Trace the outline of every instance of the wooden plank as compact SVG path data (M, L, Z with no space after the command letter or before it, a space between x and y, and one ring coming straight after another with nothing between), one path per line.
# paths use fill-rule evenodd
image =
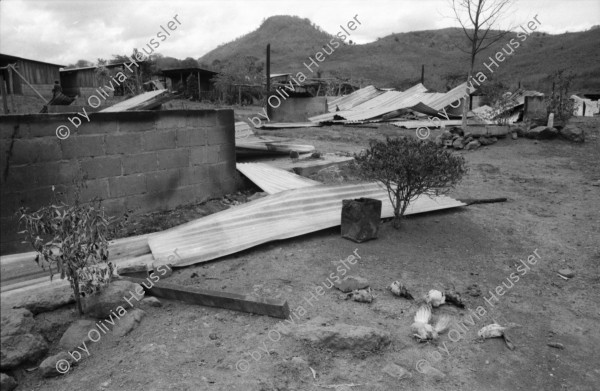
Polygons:
M289 308L287 301L265 298L261 299L246 295L233 293L207 290L195 287L178 285L164 282L157 282L148 290L141 282L151 285L148 280L128 277L120 277L123 279L142 285L147 293L156 297L182 301L187 303L220 308L268 316L285 319L289 317Z

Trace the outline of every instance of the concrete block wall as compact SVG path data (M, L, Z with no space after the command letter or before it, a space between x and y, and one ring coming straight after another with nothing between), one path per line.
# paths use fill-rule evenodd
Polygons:
M53 196L52 186L71 200L75 192L74 180L84 184L80 199L85 202L96 196L101 198L109 214L118 215L129 209L139 213L169 209L223 195L236 189L234 126L233 110L222 110L189 110L147 111L89 114L90 122L80 116L82 123L76 130L69 120L74 113L2 116L0 124L0 169L1 177L0 254L31 250L18 243L16 213L19 207L28 207L34 210L49 203ZM72 131L66 140L58 139L55 132L58 125L67 125Z

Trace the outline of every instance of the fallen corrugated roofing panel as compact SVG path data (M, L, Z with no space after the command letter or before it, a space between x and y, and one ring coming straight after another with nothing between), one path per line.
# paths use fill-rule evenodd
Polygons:
M149 110L157 107L167 101L172 99L172 96L168 90L156 90L154 91L146 92L131 98L118 103L102 110L99 112L118 112L136 110Z
M242 155L249 156L251 155L288 154L293 151L300 153L308 153L315 150L315 146L309 145L295 144L277 141L263 140L256 137L247 137L249 138L237 139L235 141L235 145L236 155Z
M254 132L248 124L244 122L235 122L235 138L238 139L242 138L240 139L246 138L252 136L254 136Z
M412 121L400 121L391 123L392 125L408 129L415 129L423 127L432 128L441 127L443 128L447 126L459 126L462 124L462 120L442 120L438 121L424 120L414 120Z
M321 125L312 122L291 122L287 123L279 122L265 122L256 128L272 129L287 128L296 128L317 127Z
M298 175L284 170L273 167L267 164L259 163L237 163L235 168L243 174L264 191L269 194L274 194L282 191L299 188L321 185L321 183Z
M384 93L373 86L367 86L351 93L351 94L334 98L328 102L328 111L334 113L332 112L347 110L373 98Z
M267 242L289 238L340 225L341 219L342 199L373 198L382 200L382 218L393 217L393 208L389 200L387 190L377 183L336 186L322 185L284 191L255 200L182 225L152 236L149 240L149 245L156 260L165 260L177 250L177 256L174 266L184 266L204 262L241 251ZM406 213L407 215L463 206L466 204L447 197L434 197L421 196L409 205Z
M328 113L309 118L310 121L317 122L326 122L336 120L344 120L352 122L368 120L378 117L390 112L410 107L418 103L426 91L425 87L420 83L403 92L395 91L388 91L381 94L356 106L351 109L332 113Z

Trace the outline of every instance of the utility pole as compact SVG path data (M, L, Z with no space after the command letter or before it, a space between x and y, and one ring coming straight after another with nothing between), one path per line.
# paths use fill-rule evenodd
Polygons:
M424 64L422 64L421 75L421 84L424 84Z

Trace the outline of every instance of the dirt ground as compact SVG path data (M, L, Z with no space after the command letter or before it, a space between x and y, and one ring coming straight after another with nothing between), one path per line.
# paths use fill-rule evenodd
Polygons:
M459 187L449 194L456 198L507 197L509 202L477 205L408 217L398 231L387 221L382 224L379 239L359 244L340 238L339 227L265 245L203 264L179 269L165 282L286 299L292 310L303 304L308 312L298 320L302 323L318 316L349 324L372 326L392 333L392 344L379 352L336 351L310 347L284 335L277 343L267 337L279 319L164 300L162 308L144 308L147 314L138 328L120 341L108 334L90 348L91 355L63 377L43 380L37 371L16 373L21 390L220 390L224 391L321 390L383 391L390 390L597 390L600 386L600 272L600 187L594 186L600 179L600 118L576 120L587 132L586 144L575 144L560 140L544 141L500 139L496 144L473 151L461 151L471 169ZM393 296L385 287L400 278L419 296L431 289L453 288L462 293L469 308L484 307L487 314L462 330L458 339L445 334L435 343L418 343L411 335L410 329L417 303ZM321 152L355 152L366 146L369 139L413 132L386 126L378 127L330 127L260 132L271 137L282 137L314 145ZM309 306L302 299L324 282L338 260L347 258L355 249L361 257L349 273L368 279L377 296L372 304L341 300L334 287ZM57 352L56 344L70 321L79 317L73 308L38 315L35 320L52 343L51 355ZM536 250L541 259L496 301L490 300L491 293ZM510 351L501 338L478 341L477 330L493 321L511 327L510 336L516 348ZM392 362L410 371L410 377L399 380L381 371ZM452 315L457 323L471 313L446 305L434 311ZM556 272L567 265L576 272L574 279L564 280ZM445 377L420 373L416 366L437 368ZM565 345L563 350L547 346L552 341ZM238 370L240 360L247 360L248 366ZM174 222L189 218L180 214Z

